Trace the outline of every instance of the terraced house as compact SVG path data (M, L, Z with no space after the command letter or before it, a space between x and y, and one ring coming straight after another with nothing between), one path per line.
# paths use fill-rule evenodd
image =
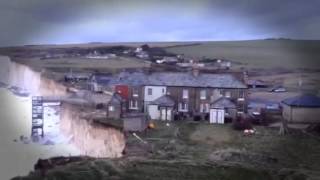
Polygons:
M115 93L120 95L125 101L126 112L146 112L152 120L162 120L195 119L206 119L213 123L223 123L228 119L233 120L237 114L245 113L247 106L247 88L241 76L229 73L221 73L217 74L211 73L201 73L196 69L191 72L156 72L152 73L134 72L123 72L118 75L113 77L105 86L112 87Z

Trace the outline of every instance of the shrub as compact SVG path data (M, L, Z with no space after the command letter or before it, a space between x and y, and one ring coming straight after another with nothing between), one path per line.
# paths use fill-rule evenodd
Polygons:
M233 127L235 130L239 130L252 129L252 125L250 120L247 118L243 116L238 116L233 122Z

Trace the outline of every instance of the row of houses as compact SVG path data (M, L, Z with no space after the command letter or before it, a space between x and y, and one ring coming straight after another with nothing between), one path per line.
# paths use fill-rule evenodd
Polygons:
M109 118L120 118L126 113L139 112L143 112L149 116L152 120L169 120L191 118L206 119L213 123L224 123L225 119L235 119L238 114L246 113L247 109L247 87L243 80L242 75L238 74L222 73L218 74L206 73L202 73L197 69L193 69L192 72L155 72L151 73L139 72L123 72L113 76L101 74L97 74L93 76L91 84L92 90L99 91L112 90L114 94L107 106L107 113Z

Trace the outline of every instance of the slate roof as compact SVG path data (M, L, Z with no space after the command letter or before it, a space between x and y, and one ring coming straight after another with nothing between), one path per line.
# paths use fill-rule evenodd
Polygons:
M261 80L255 80L251 79L247 81L247 85L251 85L254 86L252 85L259 86L267 86L267 83Z
M313 95L299 95L301 96L291 97L293 98L288 98L282 101L282 103L283 103L290 106L305 107L320 107L320 97Z
M147 85L166 86L194 87L201 87L206 88L204 87L227 88L247 88L247 86L241 81L231 74L217 74L201 73L197 76L193 76L192 73L186 72L157 72L149 74L144 73L140 72L121 72L118 76L114 76L107 84L102 81L96 81L100 83L112 85L121 84L125 84L133 86Z
M168 95L164 95L158 98L152 102L150 104L162 106L174 106L175 103L173 99Z
M153 73L153 74L149 76L149 85L154 85L175 86L197 87L206 87L227 88L247 88L247 86L246 85L231 74L217 74L201 73L197 76L193 76L192 73L186 73L180 72L176 73L172 72L165 73L161 72L162 73Z
M121 104L122 101L123 103L123 99L118 93L114 93L109 102L109 104Z
M97 83L102 84L109 84L111 80L115 79L113 78L115 77L110 74L98 73L99 74L95 74L94 73L93 78Z
M222 97L218 99L211 103L211 108L236 108L236 105L229 99L225 97Z

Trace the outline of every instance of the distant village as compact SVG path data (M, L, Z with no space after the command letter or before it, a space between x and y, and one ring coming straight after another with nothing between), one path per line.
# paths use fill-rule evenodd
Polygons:
M164 121L183 120L207 121L211 123L223 124L230 122L234 123L237 128L244 129L250 129L252 123L266 125L278 121L272 115L282 115L286 122L295 121L296 116L304 116L304 123L312 123L316 121L315 116L311 117L308 112L319 110L307 108L320 106L319 97L307 95L298 96L293 99L286 99L280 102L276 100L268 99L261 97L253 97L249 94L261 91L271 93L284 93L288 90L280 84L274 84L255 78L250 77L250 72L233 68L233 61L225 59L212 59L204 57L199 59L187 57L182 54L169 53L162 47L151 47L146 44L137 47L125 46L119 46L88 48L79 48L53 49L31 53L33 57L37 57L43 60L49 61L61 58L82 58L90 61L91 59L105 61L122 57L134 58L152 63L151 68L141 69L126 69L116 72L102 72L97 70L93 72L78 72L71 69L64 73L63 84L72 92L78 94L90 94L91 101L95 101L96 108L105 110L107 119L130 119L137 119L136 123L131 123L132 127L126 126L128 130L144 130L147 126L147 121L160 120ZM301 115L295 103L299 102L299 108L306 108ZM19 93L19 87L11 87L11 91ZM136 127L138 123L141 127Z
M205 120L211 123L217 123L221 124L231 122L238 122L239 129L248 128L252 122L259 124L269 124L275 121L271 116L276 114L281 115L288 121L295 121L293 116L298 116L291 110L296 109L294 103L287 103L287 99L281 103L273 100L262 100L258 98L250 98L249 93L261 90L271 93L283 93L288 92L286 88L279 84L271 84L262 80L251 78L248 72L236 70L232 69L232 61L224 59L211 59L207 58L199 59L193 59L180 54L167 53L164 49L156 47L152 48L147 45L143 45L136 48L131 48L119 46L111 48L107 51L98 49L81 56L90 59L97 59L106 60L110 58L116 58L120 56L132 57L152 62L155 68L144 70L124 70L115 74L98 72L90 74L68 73L65 77L65 82L71 82L75 85L79 82L87 82L82 88L94 93L110 94L111 98L109 102L104 102L101 106L105 107L107 119L123 119L131 116L135 117L147 117L141 119L171 121L176 120L190 119L197 120ZM309 103L314 102L319 103L319 98L315 96L295 96L296 101L301 102L301 108L306 108L310 107ZM300 116L310 117L310 119L305 118L305 122L315 122L316 120L304 113ZM292 113L288 113L288 107ZM160 66L165 68L156 69Z

